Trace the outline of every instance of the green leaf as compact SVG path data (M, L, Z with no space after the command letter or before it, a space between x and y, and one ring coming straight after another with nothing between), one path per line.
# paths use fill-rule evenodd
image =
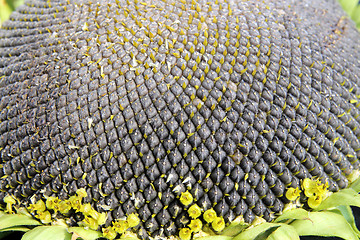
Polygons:
M267 239L268 240L280 240L278 239L285 240L300 240L299 236L297 232L294 227L291 226L286 224L283 224L273 232Z
M0 27L2 22L8 19L12 11L10 7L6 4L2 4L0 0Z
M126 233L125 231L125 233L121 235L119 239L124 240L140 240L135 233L127 231Z
M12 11L16 9L15 8L22 4L23 4L24 1L22 0L6 0L7 5L11 8Z
M276 228L280 226L282 224L278 223L272 223L264 222L266 223L262 223L256 226L246 230L235 237L234 236L233 240L247 240L256 238L259 235L271 228Z
M30 230L30 228L21 226L13 226L15 227L11 227L0 230L0 232L15 231L26 232Z
M101 232L89 229L86 229L82 227L72 227L68 228L68 230L69 233L73 233L85 240L94 240L99 238L103 236L102 235Z
M360 237L360 232L357 227L355 221L352 210L350 206L339 206L336 210L340 212L340 214L342 214L346 220L350 225L353 229L353 231L358 235L356 236Z
M330 212L309 212L310 218L309 220L296 220L289 225L295 228L299 236L322 236L326 237L329 236L338 237L342 238L346 240L358 240L358 238L352 229L350 225L345 219L342 215L336 213Z
M32 217L32 216L25 207L21 207L16 209L16 214L21 214Z
M196 240L232 240L232 237L220 235L218 236L208 236L204 237L196 238Z
M281 226L275 226L273 227L272 227L259 234L259 235L254 238L254 240L264 240L268 239L269 236Z
M341 190L338 192L334 193L324 200L319 206L314 209L318 210L322 210L337 207L342 205L349 206L356 206L360 207L360 197L354 189L348 188L350 189L345 189Z
M139 238L135 237L124 237L122 236L118 239L125 240L139 240ZM224 240L228 240L230 239L226 239Z
M6 0L6 3L11 9L12 12L15 8L14 4L12 0Z
M350 15L353 9L357 6L358 2L358 0L339 0L340 3L343 9Z
M239 234L242 231L249 226L249 224L242 221L237 221L235 220L221 232L221 235L228 236L235 236Z
M20 214L3 214L5 215L0 216L0 230L7 228L16 226L20 226L41 225L41 223L29 216L24 215Z
M120 239L123 240L139 240L139 238L135 237L125 237L121 236ZM231 240L227 238L226 238L223 240ZM218 240L220 240L219 238Z
M358 5L353 11L351 16L352 18L355 22L355 23L359 24L360 22L360 5ZM359 190L358 193L360 190L360 179L358 179L359 183L359 187L358 185Z
M70 240L72 235L68 232L66 227L62 226L39 226L29 231L24 234L21 240L50 240L48 239L55 240Z
M283 222L281 221L292 219L290 220L297 219L308 219L309 217L309 212L301 208L298 208L294 209L283 212L283 214L277 218L276 218L274 222Z
M354 189L358 194L360 191L360 178L359 178L353 182L350 186L350 188ZM358 7L359 8L360 10L360 7Z

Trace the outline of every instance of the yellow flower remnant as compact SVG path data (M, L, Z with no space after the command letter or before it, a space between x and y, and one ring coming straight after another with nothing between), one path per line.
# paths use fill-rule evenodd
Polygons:
M317 195L309 197L308 201L307 202L310 208L315 208L321 204L322 200L322 196L320 195Z
M328 192L329 183L327 182L324 184L322 184L319 180L318 189L319 193L323 196L325 196Z
M65 200L66 201L60 201L59 206L59 208L58 208L60 212L60 213L64 214L68 213L71 209L71 203L69 201Z
M65 215L65 221L67 220L66 215L69 211L74 210L83 214L84 218L79 224L80 225L94 230L98 229L100 225L105 225L107 218L107 213L103 212L97 212L89 203L83 204L83 198L87 196L85 189L78 189L75 195L70 197L68 200L61 200L57 197L49 197L45 196L46 201L45 202L41 199L37 201L32 200L32 203L27 206L28 211L34 215L37 219L41 220L42 223L47 224L52 222L52 214L59 212ZM7 205L6 212L13 213L13 205L19 202L11 196L9 195L4 198L4 201ZM138 225L140 221L138 217L134 214L130 214L129 217L130 224L132 227ZM109 233L111 237L111 230Z
M70 202L72 208L77 212L81 211L82 203L82 198L78 196L74 195L75 196L71 196L68 201Z
M107 217L107 213L100 213L95 210L89 203L83 204L83 198L87 196L86 190L82 188L77 190L75 195L71 196L68 200L61 200L56 197L47 197L45 205L42 203L42 199L35 204L30 205L30 209L39 211L39 210L43 211L48 210L53 210L54 213L59 212L63 214L67 214L72 208L77 212L83 213L84 217L82 224L94 230L98 229L99 226L105 224ZM48 217L42 217L48 214L46 213L37 215L42 221L42 218L47 219L44 221L48 221Z
M298 187L296 188L290 187L287 191L285 195L288 200L293 201L297 199L300 195L301 191Z
M190 240L191 238L192 231L188 228L182 228L179 233L179 236L181 240Z
M49 211L39 211L36 216L37 218L41 220L42 223L46 224L51 223L51 219L52 221L51 215Z
M41 200L38 201L34 204L30 204L28 208L29 211L32 212L36 211L41 212L45 211L46 210L46 206L44 202Z
M126 221L127 221L129 227L131 228L136 226L140 223L140 219L133 213L128 216Z
M52 213L60 212L60 213L65 215L65 222L66 220L66 214L70 211L74 210L83 214L83 219L78 224L81 226L94 230L98 230L100 226L105 224L107 219L107 212L99 212L94 209L90 203L82 203L87 194L84 189L77 190L75 195L66 200L61 200L57 197L45 197L47 201L39 200L31 204L27 207L33 215L43 223L47 224L52 222ZM118 234L126 234L128 229L135 227L140 224L140 220L137 214L133 213L128 215L126 219L121 219L113 221L111 226L103 228L103 236L109 239L115 239ZM4 198L4 200L7 204L8 213L13 213L12 205L18 202L10 195ZM189 205L193 201L190 193L188 191L182 196L185 203L190 201ZM199 227L203 226L199 224L193 224L193 228ZM191 231L190 232L190 238L191 236Z
M84 224L88 227L93 230L97 230L99 226L99 225L95 219L91 217L87 216L86 215L83 221Z
M83 223L90 228L95 230L101 225L105 224L107 218L107 214L104 212L100 213L95 210L89 203L83 204L82 202L83 198L87 197L87 193L85 189L81 188L76 191L76 195L70 197L68 201L71 206L76 212L80 212L84 214L85 217Z
M209 223L212 223L217 217L216 212L212 209L208 209L203 215L204 220Z
M316 180L307 178L303 180L302 185L303 190L306 197L307 195L308 199L308 204L310 208L315 208L320 205L325 195L327 194L328 190L328 183L327 181L324 185L320 180Z
M315 181L311 179L307 178L302 181L302 189L304 190L304 194L308 197L310 197L314 195L317 191L317 185L316 181Z
M79 189L76 191L76 193L80 198L82 198L87 197L87 193L85 189L83 188Z
M224 217L216 217L212 223L212 226L214 230L218 232L222 231L225 227L225 222L223 218Z
M46 200L46 208L50 210L54 210L55 213L60 210L59 209L60 199L56 197L48 197Z
M8 195L4 197L4 201L6 204L6 211L7 213L12 214L13 212L12 207L16 202L16 200L10 195Z
M128 224L129 223L125 220L115 220L117 221L113 222L113 226L115 231L120 234L124 233L129 227Z
M83 214L87 215L91 215L92 211L93 211L92 207L90 203L87 203L82 205L80 210Z
M192 205L188 210L189 216L194 219L198 218L201 214L201 210L199 206L196 204Z
M100 213L93 209L91 213L91 215L96 221L98 225L102 225L106 223L107 215L105 212Z
M195 220L191 220L190 224L188 226L192 231L193 232L195 233L200 231L202 228L202 223L200 219L193 219Z
M183 205L187 206L191 204L193 201L193 197L189 191L185 191L187 192L182 192L181 196L180 197L180 201Z
M129 215L126 220L124 219L119 219L115 221L113 221L112 225L111 229L112 228L114 232L120 234L120 235L126 233L127 230L136 226L139 225L140 221L139 217L134 213L133 213ZM106 231L106 235L108 235L112 236L113 234L112 229L111 231L110 229ZM109 226L108 228L110 228ZM105 238L105 235L104 236Z
M116 238L117 234L114 228L112 227L106 227L108 228L103 228L102 231L103 233L103 237L108 239L111 240Z

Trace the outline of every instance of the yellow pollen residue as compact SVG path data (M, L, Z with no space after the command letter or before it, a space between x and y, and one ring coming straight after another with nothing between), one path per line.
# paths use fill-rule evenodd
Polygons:
M199 206L196 204L193 205L188 209L188 213L190 217L194 219L198 218L201 214L201 210Z
M298 188L294 188L290 187L287 191L285 196L287 196L285 197L291 201L295 200L300 196L301 190Z
M209 223L212 223L217 217L216 212L212 209L208 209L210 210L205 211L203 215L204 220Z
M182 228L181 230L180 228L179 235L180 239L183 240L190 240L191 238L192 232L190 228Z
M180 197L180 201L183 205L187 206L191 204L193 201L193 197L189 191L185 191L187 192L183 192Z
M194 232L199 232L202 228L202 223L200 219L193 219L195 220L191 220L190 224L187 226Z
M223 218L224 217L217 217L213 220L212 225L211 223L213 229L218 232L222 231L225 227L225 222Z

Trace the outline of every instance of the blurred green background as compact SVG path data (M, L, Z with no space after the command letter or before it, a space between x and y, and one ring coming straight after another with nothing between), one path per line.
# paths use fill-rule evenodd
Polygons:
M356 23L358 28L360 29L360 0L338 0L344 9L349 15ZM9 18L10 15L13 10L24 2L24 0L0 0L0 27L2 22Z
M13 10L24 2L24 0L0 0L0 25L1 27L1 23L9 18L10 15Z

